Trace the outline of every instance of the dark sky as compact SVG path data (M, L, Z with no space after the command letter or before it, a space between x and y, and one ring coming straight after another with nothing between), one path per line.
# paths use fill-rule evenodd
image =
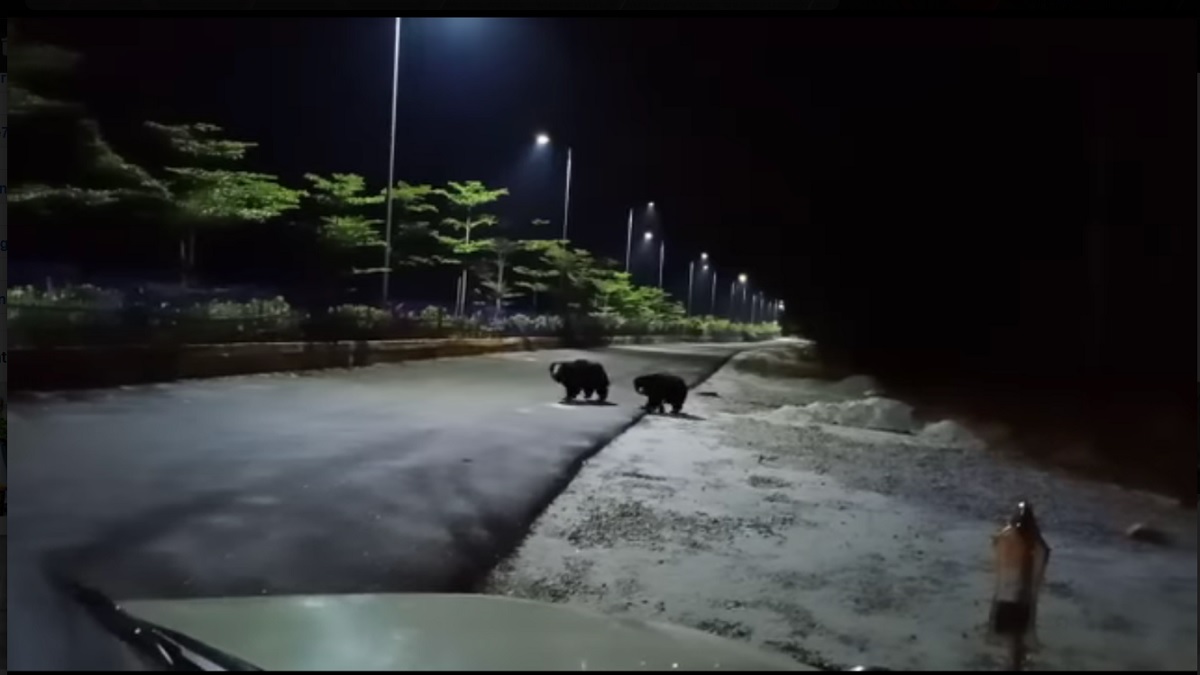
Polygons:
M397 177L414 182L479 179L514 191L499 211L511 226L541 215L560 225L565 144L574 147L571 239L613 259L623 257L627 208L654 199L667 240L668 286L681 291L688 257L708 251L725 279L744 270L758 289L801 305L816 325L838 316L837 340L897 331L940 348L963 339L942 325L953 315L960 330L983 337L973 348L981 354L1023 333L1071 352L1103 316L1130 311L1144 327L1150 314L1191 317L1191 303L1159 311L1163 288L1190 285L1195 210L1194 138L1195 34L1192 21L1144 20L724 17L683 19L405 19L403 37ZM303 172L357 172L382 186L386 172L393 22L385 18L58 20L26 23L26 34L83 51L88 102L113 138L144 120L218 122L236 137L262 142L251 162L295 182ZM555 138L553 165L533 152L532 136L543 129Z
M914 87L935 88L961 68L952 53L929 54L937 45L985 45L991 28L979 21L901 22L879 20L709 19L680 20L407 18L403 38L397 176L415 182L476 178L510 187L514 195L501 210L515 221L542 215L559 224L565 159L559 147L554 166L531 155L531 138L539 129L574 147L573 239L617 259L623 256L627 207L654 199L668 242L668 268L674 278L684 273L684 258L710 250L721 272L746 271L774 294L789 265L783 250L806 220L807 180L836 149L840 123L849 111L888 114L887 109ZM86 55L87 100L108 129L149 119L174 122L205 120L226 126L234 136L262 142L252 162L295 181L304 171L362 173L377 185L385 181L393 25L385 18L265 19L189 19L47 20L27 25L28 34L80 49Z

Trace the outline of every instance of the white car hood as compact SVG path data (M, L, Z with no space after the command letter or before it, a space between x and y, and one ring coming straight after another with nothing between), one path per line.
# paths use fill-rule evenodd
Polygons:
M497 596L441 594L379 594L365 595L276 596L175 600L139 600L120 603L124 610L137 617L184 634L266 670L817 670L787 658L694 630L662 624L615 618L576 608Z

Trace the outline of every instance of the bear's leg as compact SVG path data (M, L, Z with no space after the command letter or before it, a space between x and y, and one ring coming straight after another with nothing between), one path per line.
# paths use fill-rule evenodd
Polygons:
M597 389L597 400L602 403L607 401L608 393L608 386L602 386Z

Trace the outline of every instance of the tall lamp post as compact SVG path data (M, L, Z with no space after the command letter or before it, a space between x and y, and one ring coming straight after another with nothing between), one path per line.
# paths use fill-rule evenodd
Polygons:
M738 275L736 282L741 285L742 293L741 304L739 308L738 315L745 311L746 299L746 291L748 279L747 275L743 273ZM731 303L732 301L733 291L734 287L731 287Z
M627 229L627 243L625 261L625 272L629 273L631 269L631 260L632 236L634 221L634 207L630 207L628 214ZM654 209L654 202L652 201L647 203L647 208Z
M665 245L665 237L660 239L659 254L659 263L658 286L661 290L663 288L664 278Z
M710 315L716 317L717 282L718 272L713 268L712 275L710 297Z
M743 305L744 307L745 295L745 287L748 279L747 275L743 273L738 275L736 279L731 281L730 288L730 295L729 310L730 320L736 320L737 316L734 310L735 294L738 284L741 284L743 291Z
M569 211L572 168L572 148L568 146L566 173L566 177L564 201L564 214L562 240L566 242L568 238Z
M388 175L388 182L386 200L385 231L385 240L382 279L381 297L383 306L387 307L389 300L392 228L395 176L395 157L397 117L398 80L401 28L401 18L395 18L394 35L393 76L392 88Z
M567 241L569 217L570 194L572 173L573 155L573 148L568 145L567 152L566 177L564 197L564 214L562 230L562 241ZM538 145L547 145L552 141L548 134L542 133L537 135L536 140Z
M689 316L693 313L693 291L695 276L695 260L689 261L689 273L687 299L687 312ZM703 263L707 262L708 257L707 253L702 252L699 260ZM702 268L707 269L707 264L704 264Z

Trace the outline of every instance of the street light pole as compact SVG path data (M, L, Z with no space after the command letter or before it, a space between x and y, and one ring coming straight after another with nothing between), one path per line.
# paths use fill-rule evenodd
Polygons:
M665 237L660 240L659 281L658 286L661 290L663 287L664 270L665 252Z
M710 310L709 314L714 317L716 316L716 301L717 279L717 273L714 267L712 271L710 306Z
M692 314L692 306L695 260L689 262L689 272L687 298L687 313L690 317Z
M566 182L564 202L564 215L562 239L565 243L567 240L569 213L570 194L572 167L572 148L568 147L566 174Z
M389 300L392 228L393 216L395 157L397 118L398 77L400 48L401 26L401 18L397 17L395 21L392 94L387 196L386 196L385 241L381 292L382 304L386 307Z
M625 272L630 273L631 257L632 235L634 213L634 208L630 207L628 215L627 232L627 246L625 260Z

